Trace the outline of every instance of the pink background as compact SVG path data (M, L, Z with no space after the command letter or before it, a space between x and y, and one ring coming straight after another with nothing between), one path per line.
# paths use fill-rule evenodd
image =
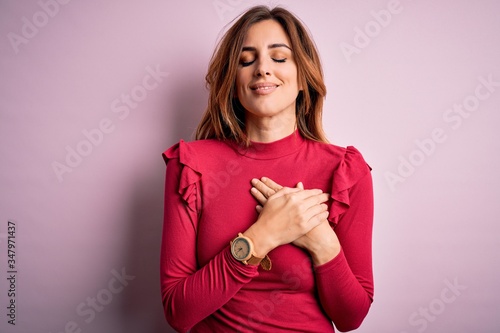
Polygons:
M281 4L297 14L309 28L321 53L328 89L324 122L329 139L337 145L356 145L373 168L376 202L374 233L375 302L359 332L498 332L500 328L499 304L500 298L500 212L499 141L500 103L500 1L386 1L252 1L230 0L202 1L22 1L0 1L0 80L0 296L0 332L13 332L75 332L171 332L163 317L159 289L158 267L162 213L164 166L160 153L181 138L190 140L207 100L203 77L219 33L235 16L253 4ZM7 325L7 220L16 221L17 309L16 326ZM129 279L122 284L113 276L124 270ZM92 297L102 303L92 315Z

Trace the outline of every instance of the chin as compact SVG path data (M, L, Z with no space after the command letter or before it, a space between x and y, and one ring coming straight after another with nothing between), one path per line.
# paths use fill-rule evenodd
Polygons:
M261 110L247 111L247 114L254 117L260 117L258 118L267 117L271 117L276 116L280 114L280 111L272 110L266 109L268 110Z

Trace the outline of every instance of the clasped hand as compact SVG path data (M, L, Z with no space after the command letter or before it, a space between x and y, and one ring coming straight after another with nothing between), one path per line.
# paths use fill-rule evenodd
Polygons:
M265 177L260 179L253 179L251 193L259 204L255 207L260 216L254 226L264 229L265 233L261 230L260 234L267 234L268 243L271 249L280 245L291 243L309 251L315 264L319 265L330 260L337 255L340 250L339 242L327 219L329 213L326 203L330 196L318 189L311 189L305 190L301 182L294 188L284 187Z

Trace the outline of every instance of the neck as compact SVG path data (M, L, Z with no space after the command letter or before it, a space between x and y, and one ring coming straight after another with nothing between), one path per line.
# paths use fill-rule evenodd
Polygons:
M250 141L264 143L273 142L284 138L292 134L296 129L296 120L295 115L286 118L280 117L277 120L275 117L265 118L259 118L247 117L246 122L246 130Z

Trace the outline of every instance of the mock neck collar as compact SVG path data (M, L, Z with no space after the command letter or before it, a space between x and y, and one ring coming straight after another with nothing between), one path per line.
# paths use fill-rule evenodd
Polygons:
M297 128L293 133L281 139L269 143L255 142L251 141L249 147L245 147L244 145L231 142L231 146L240 154L249 158L256 159L276 159L293 153L297 151L306 140L299 133Z

